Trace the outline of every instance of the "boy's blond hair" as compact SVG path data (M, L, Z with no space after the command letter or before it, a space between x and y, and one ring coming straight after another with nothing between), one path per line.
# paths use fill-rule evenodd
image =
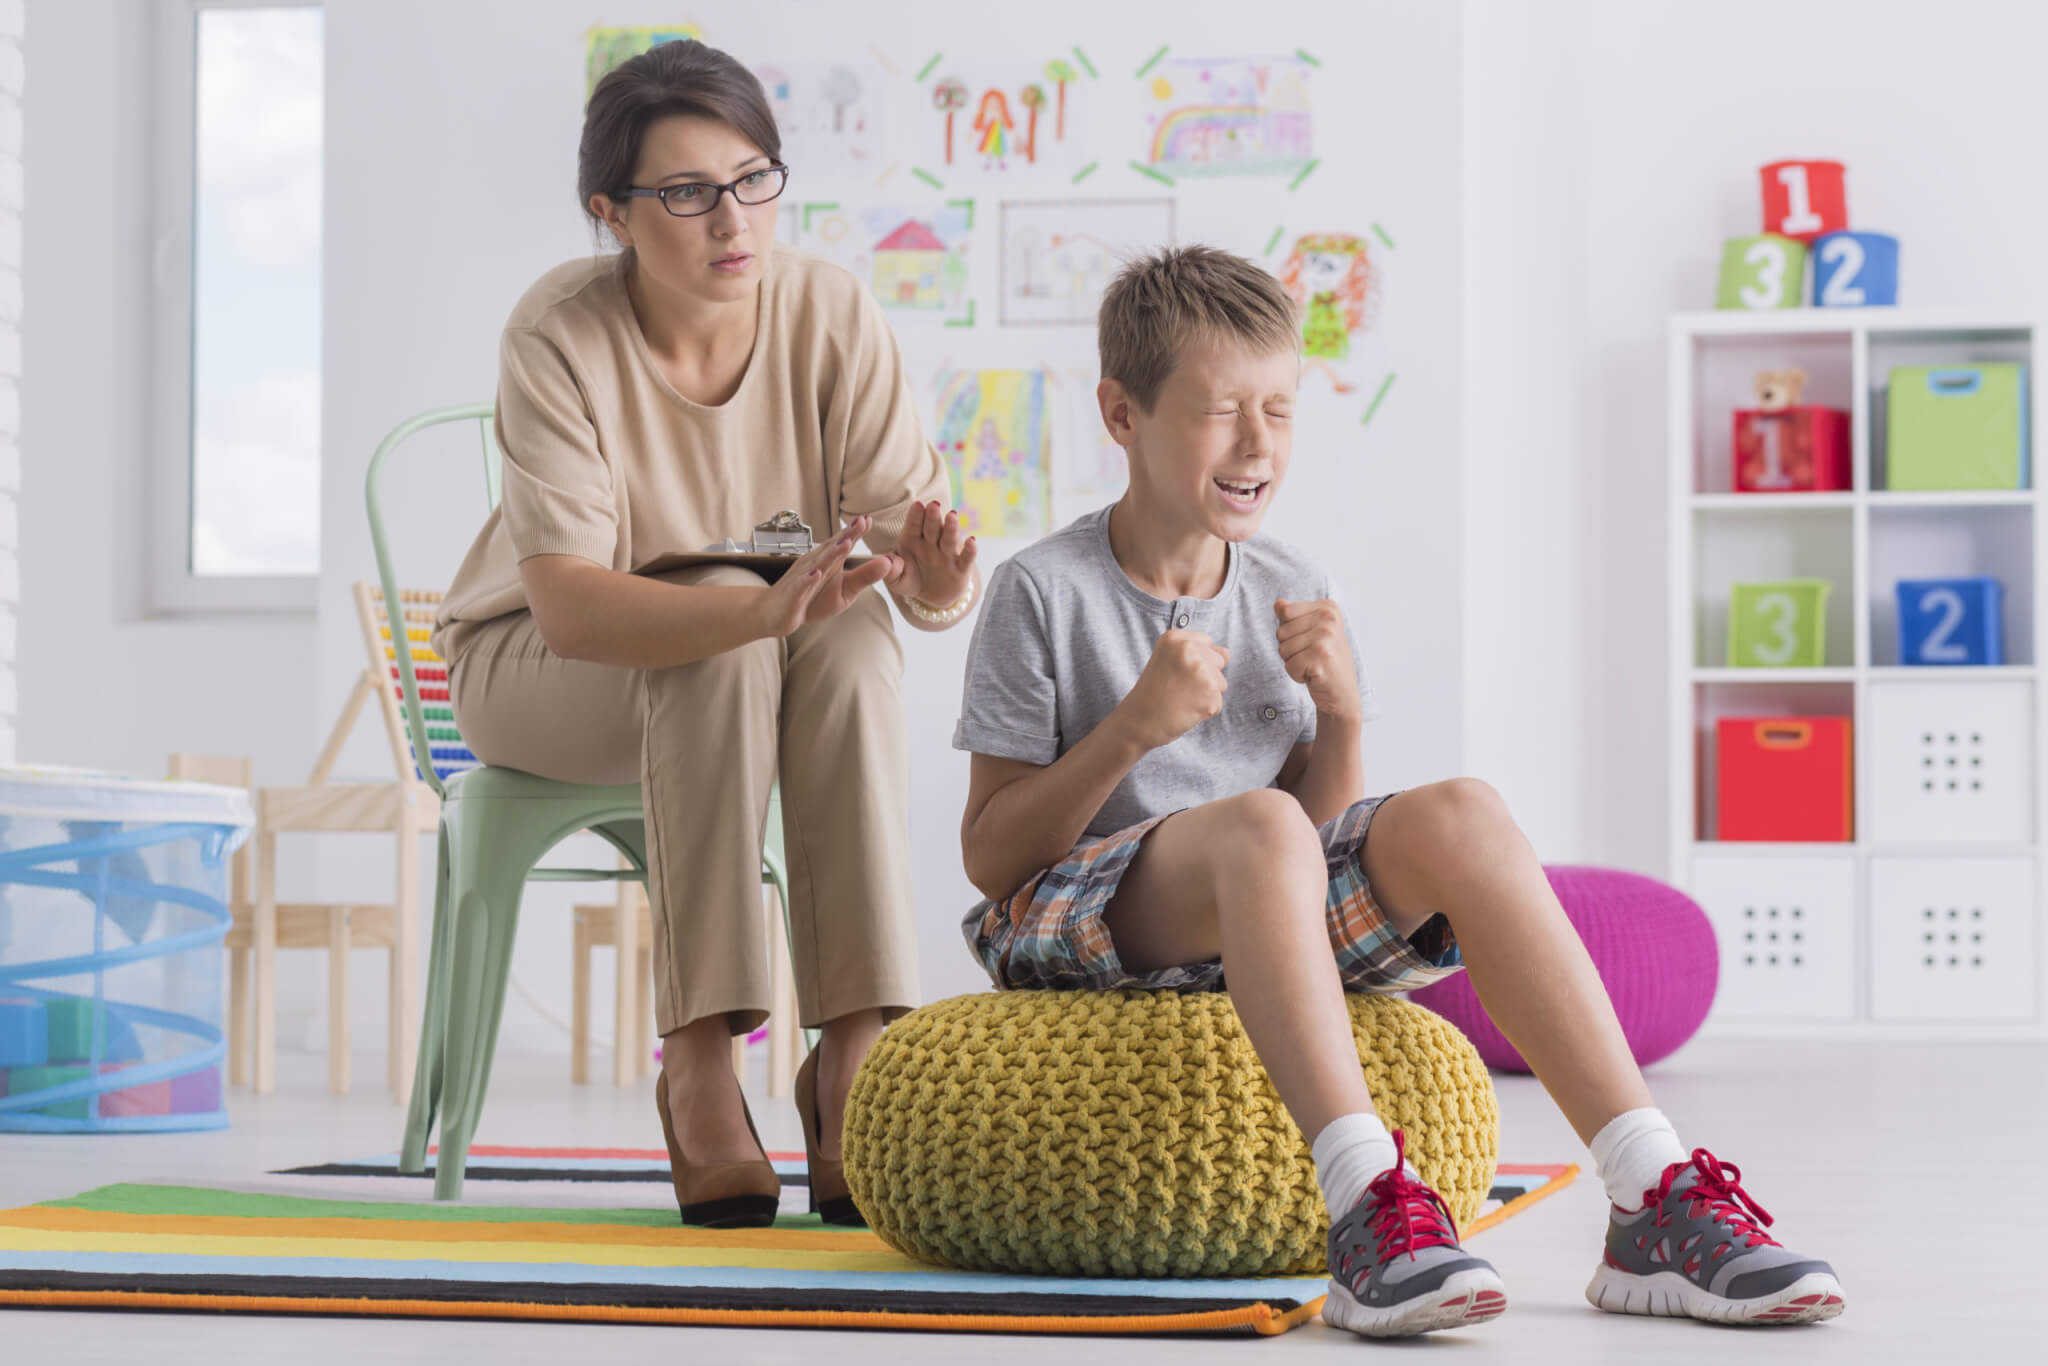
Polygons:
M1301 344L1297 305L1278 280L1253 262L1210 246L1171 247L1133 260L1118 273L1105 292L1097 319L1101 377L1118 381L1142 410L1150 414L1185 342L1196 336L1239 342L1251 349L1298 352Z

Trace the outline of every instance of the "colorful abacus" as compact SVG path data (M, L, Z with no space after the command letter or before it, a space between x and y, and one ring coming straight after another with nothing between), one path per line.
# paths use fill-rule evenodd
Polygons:
M480 762L466 746L456 726L450 699L446 664L428 643L441 593L421 590L401 590L401 613L427 729L428 755L436 774L445 781L450 775L478 766ZM390 619L381 591L370 585L358 585L359 606L373 651L379 651L390 683L383 704L395 747L401 744L415 767L419 761L405 724L403 687Z

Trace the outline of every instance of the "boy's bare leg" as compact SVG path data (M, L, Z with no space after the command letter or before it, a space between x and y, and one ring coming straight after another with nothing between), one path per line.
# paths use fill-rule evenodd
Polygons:
M1134 974L1221 958L1240 1021L1302 1135L1314 1139L1332 1119L1373 1110L1353 1043L1350 1018L1329 940L1325 907L1327 873L1320 838L1297 801L1276 789L1262 789L1177 813L1150 831L1105 914L1106 923L1122 964Z
M1433 913L1443 913L1456 934L1473 987L1494 1023L1528 1062L1582 1140L1588 1142L1617 1114L1654 1104L1594 965L1553 891L1534 851L1491 786L1475 779L1457 779L1403 792L1384 803L1373 815L1363 857L1373 895L1398 930L1411 934Z

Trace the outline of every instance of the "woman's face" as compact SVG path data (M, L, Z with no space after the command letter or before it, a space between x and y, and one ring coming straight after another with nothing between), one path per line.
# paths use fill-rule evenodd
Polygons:
M710 302L734 302L750 297L758 283L776 233L778 201L743 206L730 192L719 194L716 208L697 216L676 217L657 198L635 197L616 202L600 196L593 202L608 218L622 243L636 250L640 270L658 283ZM725 122L694 116L672 116L655 122L646 132L632 182L636 188L657 188L687 184L719 185L771 166L771 158Z

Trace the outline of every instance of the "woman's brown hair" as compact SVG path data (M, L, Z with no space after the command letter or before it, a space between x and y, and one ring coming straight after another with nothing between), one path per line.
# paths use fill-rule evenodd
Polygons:
M647 129L662 118L678 115L704 117L727 124L773 161L780 161L780 137L766 93L753 73L729 54L698 41L665 42L619 65L600 80L588 100L579 147L578 201L597 226L603 222L588 209L593 195L612 196L631 186Z

